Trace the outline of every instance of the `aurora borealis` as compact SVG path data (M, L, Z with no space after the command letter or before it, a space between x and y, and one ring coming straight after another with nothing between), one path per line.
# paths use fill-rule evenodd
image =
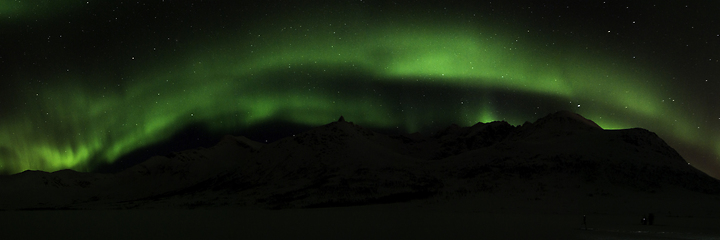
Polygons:
M447 1L434 3L370 1L328 1L284 3L269 1L238 3L234 1L65 1L30 4L24 1L0 1L0 25L4 31L0 44L0 93L0 173L15 173L30 169L52 171L69 168L88 172L100 162L111 162L142 147L164 141L185 128L197 124L217 133L242 131L272 120L314 126L334 121L341 115L357 124L378 129L399 129L406 132L428 131L454 123L462 125L501 120L517 125L559 110L571 110L595 121L605 129L640 127L656 132L696 167L720 178L720 110L716 94L720 86L720 17L715 16L716 3L685 2L531 1L515 1L467 3Z

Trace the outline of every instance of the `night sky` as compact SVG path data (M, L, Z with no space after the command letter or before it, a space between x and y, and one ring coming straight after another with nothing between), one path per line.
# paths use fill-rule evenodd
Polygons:
M314 127L337 120L340 115L361 126L405 132L430 132L454 123L464 126L500 120L519 125L559 110L569 110L589 118L605 129L641 127L657 133L692 165L720 178L720 16L719 1L439 1L430 4L417 1L190 1L153 0L143 1L92 0L0 1L0 173L15 173L30 169L53 171L67 168L91 172L100 163L112 163L130 153L167 140L194 126L217 134L267 130L269 121Z

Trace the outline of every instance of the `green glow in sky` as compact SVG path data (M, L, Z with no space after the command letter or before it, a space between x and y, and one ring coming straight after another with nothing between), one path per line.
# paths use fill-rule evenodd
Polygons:
M309 125L320 125L336 120L340 115L363 126L377 128L401 128L409 132L421 130L432 122L471 125L477 122L504 120L516 125L536 120L527 114L532 108L511 112L492 101L492 94L511 92L535 96L539 99L558 99L567 103L566 107L593 120L606 129L645 127L672 139L720 150L720 144L695 124L682 107L669 107L661 101L666 98L650 80L656 77L646 64L615 56L575 51L579 46L563 46L564 51L543 48L541 42L513 36L516 29L498 30L479 24L461 24L438 21L432 22L397 21L392 23L349 21L336 20L331 23L303 19L287 25L284 21L253 27L239 35L224 35L220 38L188 40L196 47L181 52L181 57L159 57L164 61L133 64L126 80L119 84L84 84L97 79L115 78L112 74L86 74L69 71L50 89L40 89L34 94L24 94L23 101L38 111L2 119L0 127L0 172L14 173L29 169L52 171L69 168L84 171L92 158L110 162L136 149L165 140L186 126L200 124L219 132L246 129L270 120L280 120ZM447 100L436 97L426 100L421 92L383 92L383 87L399 85L411 87L445 88L479 92L476 96L466 96L467 100L453 98L447 92ZM12 7L0 8L3 13L22 11ZM140 56L119 60L128 62L144 60Z
M17 15L21 13L22 13L23 7L21 3L17 3L17 1L7 0L3 1L0 1L0 14L4 16Z
M19 0L0 0L0 23L6 22L23 21L30 21L38 19L44 20L53 18L59 15L71 13L74 11L81 10L85 7L91 6L90 1L62 0L51 1L47 0L35 0L31 1Z

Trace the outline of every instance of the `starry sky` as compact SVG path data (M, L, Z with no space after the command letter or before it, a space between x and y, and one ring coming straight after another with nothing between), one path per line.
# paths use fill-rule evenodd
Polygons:
M642 127L659 134L692 165L716 177L720 177L720 76L720 6L716 1L372 1L180 1L58 0L34 1L0 0L0 173L8 174L29 170L54 171L67 168L91 172L103 164L112 164L131 153L169 140L190 129L218 134L275 131L279 123L301 126L317 126L337 120L340 115L367 128L395 130L401 132L430 132L453 123L468 127L474 123L504 120L516 126L559 110L569 110L587 117L606 129Z

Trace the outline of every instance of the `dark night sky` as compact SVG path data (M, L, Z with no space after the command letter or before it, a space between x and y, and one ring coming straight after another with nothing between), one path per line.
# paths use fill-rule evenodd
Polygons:
M29 169L51 171L68 168L90 172L98 162L110 163L132 152L167 140L193 125L217 133L253 131L271 121L315 127L335 120L341 115L359 125L379 129L396 129L403 132L428 131L454 123L464 126L503 119L516 126L559 110L569 110L585 116L606 129L641 127L656 132L695 166L720 178L720 108L716 107L720 85L720 4L715 1L443 1L428 3L397 1L245 1L93 1L30 1L0 0L0 173L14 173Z

